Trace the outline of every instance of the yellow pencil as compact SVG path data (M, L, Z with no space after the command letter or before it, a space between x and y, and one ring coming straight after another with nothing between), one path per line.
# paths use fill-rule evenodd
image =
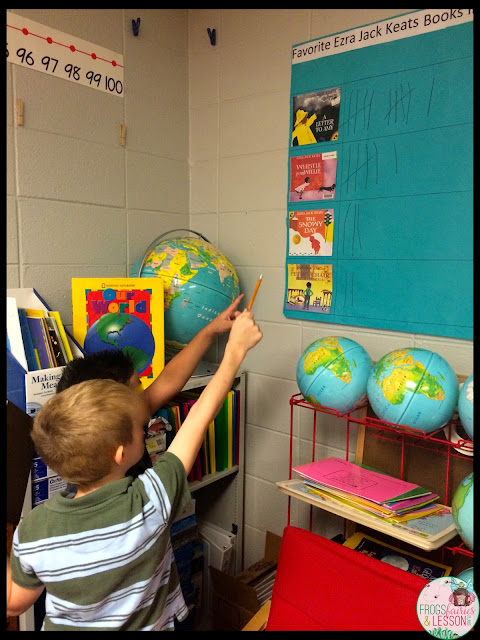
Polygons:
M262 280L263 274L261 274L257 282L253 293L249 303L247 307L248 310L250 310L252 306L258 291L260 285Z

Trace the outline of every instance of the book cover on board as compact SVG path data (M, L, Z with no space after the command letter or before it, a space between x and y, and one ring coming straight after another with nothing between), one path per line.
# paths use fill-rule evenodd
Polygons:
M324 264L287 264L287 288L285 304L285 310L289 310L318 313L330 313L332 302L332 265Z
M323 200L333 200L335 197L337 164L337 150L328 152L303 156L290 157L289 202L297 202Z
M334 224L334 209L322 209L319 210L289 211L289 219L289 244L288 248L290 256L332 256Z
M292 134L291 145L295 146L337 140L341 92L341 88L337 87L293 96L292 101Z
M148 387L164 368L164 287L162 278L120 278L107 277L105 278L72 278L72 316L74 337L86 352L115 347L131 354L144 389ZM107 313L120 315L121 327L111 331L100 324L89 334L91 327ZM136 338L140 334L141 340L136 345Z

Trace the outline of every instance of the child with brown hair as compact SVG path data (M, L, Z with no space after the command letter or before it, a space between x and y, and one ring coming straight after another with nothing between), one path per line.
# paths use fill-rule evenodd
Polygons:
M209 424L218 412L248 351L260 341L262 334L250 310L244 310L234 320L219 368L190 411L171 444L160 460L136 478L125 474L142 456L144 449L144 425L150 415L142 394L128 385L109 379L93 379L75 384L52 397L35 417L32 436L36 448L45 463L76 488L76 492L60 492L25 515L15 532L10 563L7 557L7 615L16 616L27 610L46 588L45 618L42 630L85 631L174 630L174 618L182 621L188 613L179 584L170 538L170 525L190 497L187 479Z

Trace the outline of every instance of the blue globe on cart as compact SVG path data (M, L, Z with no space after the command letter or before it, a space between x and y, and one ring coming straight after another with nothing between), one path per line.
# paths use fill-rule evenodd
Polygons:
M315 341L306 348L297 363L296 376L298 386L305 400L311 403L333 408L339 412L344 413L353 409L365 402L366 396L367 381L373 366L372 360L364 348L355 341L342 337L324 337Z
M151 364L155 351L155 341L152 331L142 319L126 313L106 313L97 320L88 330L84 342L84 349L86 353L92 353L104 350L121 350L132 358L135 369L139 375Z
M438 354L427 349L409 347L404 349L398 349L387 354L380 359L373 368L367 384L367 394L372 409L380 420L421 430L428 434L446 424L457 407L459 388L458 380L451 366Z
M455 492L452 501L452 514L459 534L469 549L473 551L474 547L473 519L474 511L473 492L474 494L473 471L461 481Z
M460 389L458 401L458 411L460 420L465 431L473 442L473 431L474 433L473 424L473 374L471 374L465 381Z

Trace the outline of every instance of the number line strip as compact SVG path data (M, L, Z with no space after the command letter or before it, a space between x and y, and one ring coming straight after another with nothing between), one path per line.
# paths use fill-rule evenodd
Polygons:
M69 49L73 52L81 53L90 57L95 60L100 60L106 62L114 67L125 68L121 65L114 60L108 60L98 56L94 53L90 53L82 51L78 49L73 45L69 45L62 43L54 41L49 37L45 37L28 31L28 29L16 27L12 25L7 24L7 27L14 29L21 32L26 36L31 35L46 41L50 44L55 44Z

